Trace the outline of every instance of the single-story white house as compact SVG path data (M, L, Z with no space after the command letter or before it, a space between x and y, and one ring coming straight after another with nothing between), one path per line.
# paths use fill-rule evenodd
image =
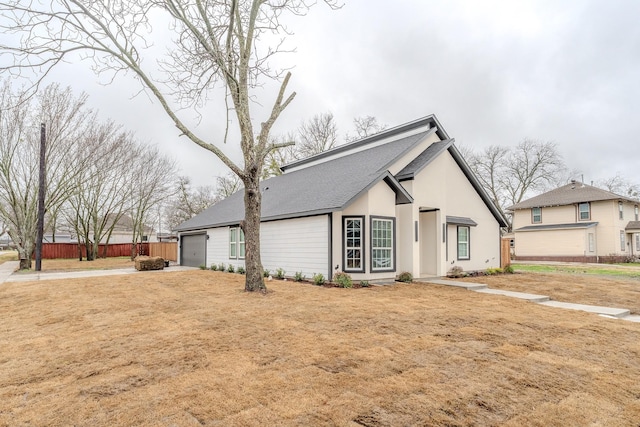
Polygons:
M299 271L309 278L317 272L330 279L337 270L348 272L356 280L390 280L401 272L410 272L415 278L442 276L455 265L469 271L500 266L500 228L506 226L506 221L486 194L437 118L432 115L284 166L282 175L261 182L262 192L261 256L264 268L273 271L282 267L290 277ZM195 266L221 264L240 266L244 261L244 235L238 226L244 215L243 189L178 226L180 264Z

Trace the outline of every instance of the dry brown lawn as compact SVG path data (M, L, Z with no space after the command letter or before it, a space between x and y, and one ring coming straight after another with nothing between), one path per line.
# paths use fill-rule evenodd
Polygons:
M42 260L42 271L63 271L86 270L116 269L134 267L134 262L128 257L117 257L113 258L101 258L91 261L79 261L76 259L46 259Z
M545 295L550 296L553 300L583 304L630 309L632 314L640 314L640 278L612 278L595 275L556 273L517 273L513 275L501 275L473 277L455 280L487 284L490 288L501 289Z
M639 426L640 412L640 324L603 318L592 314L546 307L518 300L434 285L416 284L360 289L325 288L290 282L268 282L271 292L266 295L243 293L243 276L209 271L145 273L78 280L5 283L0 288L0 425L59 426L271 426L276 425L401 426L423 425L432 426Z

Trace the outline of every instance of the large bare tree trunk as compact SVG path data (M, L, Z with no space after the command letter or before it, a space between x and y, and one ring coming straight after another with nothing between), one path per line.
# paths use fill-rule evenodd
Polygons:
M256 168L255 175L245 181L244 199L245 205L245 220L242 227L245 234L245 260L246 272L245 291L266 291L266 287L264 283L263 272L260 253L260 229L261 207L261 194L259 186L259 173Z

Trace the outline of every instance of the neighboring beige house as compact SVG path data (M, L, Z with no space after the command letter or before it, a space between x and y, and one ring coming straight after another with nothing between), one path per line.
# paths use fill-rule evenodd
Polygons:
M640 251L640 240L639 201L588 185L576 181L511 206L508 210L513 211L513 227L515 242L515 259L522 260L564 261L577 262L617 262L639 257Z
M272 271L282 267L289 276L301 271L308 279L316 272L330 278L336 270L347 271L356 280L387 280L406 270L416 277L444 276L455 265L468 271L500 266L500 227L507 224L482 188L448 135L434 116L424 118L339 147L283 167L283 174L261 182L262 193L261 257L265 269ZM244 235L239 225L244 216L243 192L239 191L177 227L181 264L196 266L224 263L243 266L245 249Z

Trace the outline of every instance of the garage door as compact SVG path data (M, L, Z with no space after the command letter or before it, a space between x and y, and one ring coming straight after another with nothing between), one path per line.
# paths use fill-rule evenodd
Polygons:
M206 264L206 234L195 234L191 235L181 235L181 265L187 266L198 267Z

